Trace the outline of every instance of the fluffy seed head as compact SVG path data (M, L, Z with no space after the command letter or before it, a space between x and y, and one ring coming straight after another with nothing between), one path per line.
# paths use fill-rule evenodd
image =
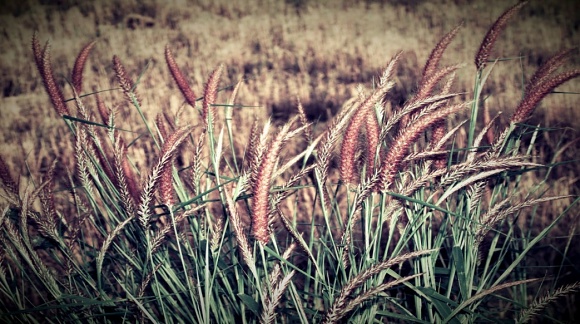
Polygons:
M511 123L519 123L524 121L530 117L534 110L541 100L555 88L573 78L580 76L580 69L576 69L570 71L564 72L534 86L524 97L516 109L510 120Z
M399 170L404 158L407 153L410 146L427 128L451 114L465 107L467 103L463 103L455 105L447 106L418 119L395 138L392 145L389 150L382 163L378 180L375 189L379 191L387 190L390 185L393 181L396 174Z
M196 99L195 94L184 76L182 72L179 68L176 63L173 55L168 45L166 45L165 50L165 54L166 62L171 73L173 78L177 84L178 87L185 98L188 104L195 108L195 103Z
M504 12L496 21L490 28L485 36L475 57L475 63L477 70L482 70L485 66L490 55L492 49L497 39L506 26L508 21L529 1L522 1L513 6Z
M462 22L454 28L441 39L437 44L430 54L424 68L421 81L420 88L423 88L425 81L429 79L437 70L439 62L443 54L447 47L456 35L461 27L463 26L463 22Z
M80 94L82 92L82 88L83 70L89 55L96 41L92 41L83 47L79 53L75 61L72 73L72 84L76 93Z
M563 50L551 57L538 68L538 69L530 79L526 87L525 93L529 92L538 84L542 82L553 72L563 65L570 56L575 49L576 48L569 49Z
M204 91L204 96L202 108L202 116L206 124L206 126L213 123L214 118L215 120L215 107L212 105L215 103L217 96L219 82L224 68L224 64L220 64L212 73L205 86Z
M116 76L118 82L125 95L129 101L129 102L133 102L135 99L139 105L142 105L138 95L134 84L128 76L125 68L118 57L115 54L113 57L113 66Z
M270 186L272 176L277 160L290 128L294 120L286 124L271 143L263 157L258 170L256 181L253 187L254 201L252 211L252 235L260 242L265 245L269 242L269 222L268 215L270 214L269 209Z
M50 44L47 42L43 51L41 65L42 70L40 73L46 90L56 111L61 115L70 115L69 111L65 103L65 99L61 89L57 84L54 77L52 68L50 60Z

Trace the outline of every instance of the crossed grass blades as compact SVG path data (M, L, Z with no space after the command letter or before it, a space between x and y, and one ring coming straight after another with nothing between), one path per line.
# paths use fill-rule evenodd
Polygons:
M224 67L219 65L210 76L198 98L183 71L177 66L170 44L165 48L165 62L186 102L175 117L165 110L152 122L146 119L138 91L142 91L117 56L113 56L113 68L126 103L141 115L145 131L135 138L117 126L119 110L104 102L97 93L84 93L82 72L95 42L88 43L79 53L70 77L74 98L66 100L51 70L49 42L42 48L35 34L32 40L33 57L53 107L69 128L77 166L65 174L56 174L56 161L38 183L20 184L0 157L0 177L4 199L1 216L0 290L3 322L174 322L265 323L297 321L333 323L345 321L458 322L493 321L503 316L519 322L530 321L552 302L578 290L579 282L557 288L558 276L543 297L530 300L541 287L521 265L529 252L565 214L529 241L516 240L521 230L514 221L525 208L567 197L534 196L535 189L518 186L522 175L542 166L528 161L531 142L524 134L541 130L522 126L542 99L559 85L580 75L580 69L554 74L572 53L569 49L557 53L532 75L507 127L496 137L491 121L478 131L476 122L481 90L492 69L490 54L502 30L525 2L508 9L490 28L476 56L474 100L462 102L453 90L454 74L462 65L439 67L440 58L461 28L461 23L441 39L428 58L415 96L387 115L383 98L394 85L393 76L402 53L393 56L369 93L360 87L359 96L344 106L322 133L316 134L298 101L297 115L283 125L254 122L247 144L236 141L236 96L243 82L236 84L224 104L217 100L227 89L218 87ZM132 149L147 141L156 154L146 170L138 170L130 157ZM447 117L470 107L472 119L447 130ZM465 147L447 146L465 124L469 135ZM86 97L95 97L96 115L85 106ZM496 311L498 299L507 302L501 312ZM186 115L201 112L192 122ZM291 146L302 148L296 152L284 148ZM57 184L67 191L55 190Z

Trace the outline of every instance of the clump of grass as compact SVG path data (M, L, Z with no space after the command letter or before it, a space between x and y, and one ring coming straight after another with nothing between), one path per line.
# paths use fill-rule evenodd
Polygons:
M543 197L539 186L522 186L522 175L543 167L529 159L539 128L531 129L534 137L527 138L520 123L531 115L536 105L557 86L579 75L577 69L551 76L571 52L561 51L538 70L526 87L522 103L516 107L510 125L487 147L480 145L493 120L479 130L475 122L463 122L446 132L442 120L466 107L477 110L489 52L509 17L520 7L520 3L501 16L488 33L476 59L475 101L460 101L452 90L454 74L460 65L439 68L437 64L460 27L454 28L440 40L426 62L417 95L388 116L382 99L394 86L394 69L402 54L395 55L385 68L375 89L367 96L361 88L355 102L338 113L324 131L317 133L308 121L303 107L297 102L297 115L281 126L255 121L244 149L236 146L233 138L240 123L234 117L239 83L224 101L227 87L219 88L224 66L220 65L210 75L203 90L203 98L196 98L167 45L164 60L192 112L181 110L174 119L166 110L155 117L153 133L137 91L146 91L128 73L118 56L113 56L113 66L125 103L141 115L143 123L136 138L117 126L117 110L107 109L101 98L96 95L96 113L91 113L78 93L82 91L82 69L95 42L87 44L78 56L71 75L76 116L71 116L51 68L48 47L41 51L37 37L33 36L32 54L53 106L69 128L76 166L66 181L57 178L56 161L38 183L21 186L0 156L0 180L6 201L0 214L0 302L3 322L81 322L219 322L272 323L278 320L327 323L388 321L411 322L470 322L495 320L505 315L525 321L556 298L577 290L577 284L565 286L528 306L529 296L540 279L531 277L525 263L530 253L566 213L562 213L532 238L515 222L532 207L569 196ZM472 136L465 147L441 150L466 124ZM145 167L131 162L136 143L146 142L151 162ZM339 167L334 169L335 148L342 138L338 152ZM498 311L495 305L499 299L510 306ZM436 85L447 77L447 82L437 91ZM420 139L431 131L430 142Z

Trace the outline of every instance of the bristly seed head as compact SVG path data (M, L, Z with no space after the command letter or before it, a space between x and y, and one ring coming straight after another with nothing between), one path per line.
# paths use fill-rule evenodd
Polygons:
M79 53L75 61L72 73L72 84L77 94L81 94L82 90L83 70L85 66L89 55L96 41L92 41L83 47Z
M224 68L224 64L220 64L212 73L209 78L206 84L204 91L204 95L202 109L202 116L207 126L211 124L212 126L215 119L215 114L216 110L213 104L215 103L217 96L219 82Z
M540 101L555 88L573 78L580 76L580 69L576 69L570 71L564 72L533 86L533 88L529 90L516 109L510 120L511 123L521 123L529 118Z
M70 115L69 111L65 103L65 99L61 89L57 84L54 77L52 68L50 60L50 44L47 42L43 51L40 56L41 60L41 66L40 73L46 90L57 113L62 116L65 115ZM37 42L33 39L33 50L35 54L35 61L38 57L37 46L36 47Z
M165 50L165 54L166 62L174 80L177 83L178 87L185 98L188 104L195 108L196 97L195 94L184 76L182 72L179 68L176 63L173 55L168 45L166 45Z
M499 35L505 28L508 21L529 1L522 1L513 6L504 12L496 21L490 28L485 36L475 57L475 63L477 70L482 70L485 66L490 55L492 49Z
M141 106L141 100L140 100L136 90L135 85L128 76L125 68L118 57L115 54L113 57L113 66L118 82L126 97L131 103L135 100Z

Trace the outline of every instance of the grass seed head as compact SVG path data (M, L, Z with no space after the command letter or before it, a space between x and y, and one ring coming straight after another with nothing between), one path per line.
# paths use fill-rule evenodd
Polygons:
M562 84L576 77L580 76L580 69L574 69L557 75L544 81L536 85L530 90L526 94L516 109L510 120L511 123L521 123L529 118L540 101L557 87Z
M513 6L504 12L495 22L490 28L485 36L475 57L475 63L477 70L482 70L485 66L490 55L494 45L497 39L501 33L506 27L507 23L528 1L522 1Z
M72 73L72 84L75 90L79 95L82 91L83 71L87 60L90 53L96 41L92 41L83 47L79 53L75 61Z
M64 95L63 95L62 91L56 82L54 76L50 60L50 44L47 42L44 49L42 54L41 67L41 71L40 73L46 90L57 113L62 116L65 115L70 115L69 111L65 103ZM35 55L36 58L36 52Z
M177 84L178 87L185 98L188 104L195 108L196 97L194 93L182 72L179 68L176 63L173 55L168 45L166 45L165 50L165 56L166 62L173 78Z

